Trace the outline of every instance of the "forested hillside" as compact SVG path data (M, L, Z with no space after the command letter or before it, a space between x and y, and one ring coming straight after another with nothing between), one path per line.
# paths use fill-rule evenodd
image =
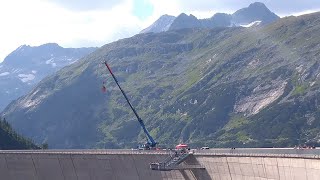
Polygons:
M14 131L9 123L4 119L0 117L0 149L5 150L25 149L39 149L39 147L34 144L30 139L25 138Z

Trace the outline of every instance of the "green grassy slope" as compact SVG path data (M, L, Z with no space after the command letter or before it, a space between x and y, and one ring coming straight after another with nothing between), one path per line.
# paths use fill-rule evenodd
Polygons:
M3 112L18 131L40 142L46 139L51 146L59 148L83 148L102 147L113 148L134 147L145 138L138 123L126 103L120 92L102 64L103 60L108 60L123 87L153 136L163 145L171 146L182 141L195 146L209 145L219 147L242 146L289 146L301 143L318 143L320 126L318 108L320 63L319 65L320 23L319 13L297 17L287 17L267 26L259 28L248 28L185 29L156 34L141 34L106 45L77 63L63 69L56 74L45 79L31 92L10 105ZM107 93L101 93L100 88L103 81L107 81Z

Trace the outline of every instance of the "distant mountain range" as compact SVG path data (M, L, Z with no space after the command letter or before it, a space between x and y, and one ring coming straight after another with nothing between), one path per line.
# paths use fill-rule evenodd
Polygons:
M75 62L80 58L92 52L98 48L64 48L54 43L50 43L39 46L32 47L27 45L23 45L18 48L6 57L4 61L0 65L0 100L0 111L13 100L25 94L29 91L41 80L45 77L55 72L65 66L71 64Z
M276 14L270 11L264 4L259 2L256 2L251 4L247 7L239 10L232 14L218 13L207 19L198 19L192 15L187 16L184 12L177 17L166 15L161 16L159 19L150 26L139 33L155 32L155 33L164 31L181 29L186 28L204 28L225 27L229 27L240 26L247 27L268 24L275 21L280 18Z

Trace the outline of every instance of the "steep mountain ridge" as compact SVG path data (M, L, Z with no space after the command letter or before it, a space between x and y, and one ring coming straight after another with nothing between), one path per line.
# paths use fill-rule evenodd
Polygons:
M251 4L247 7L239 10L232 14L218 13L214 14L211 18L205 19L198 19L191 14L189 16L182 12L178 17L170 16L170 21L168 20L163 20L169 18L165 15L160 17L157 21L150 26L144 30L139 33L156 32L162 32L170 30L174 30L186 28L206 28L227 27L236 26L249 27L252 22L255 26L260 25L265 25L273 22L279 19L279 16L269 10L262 2L256 2Z
M153 33L163 32L169 30L170 27L175 18L174 16L166 15L162 15L161 17L150 26L140 32L140 33L155 32Z
M141 34L106 45L72 65L47 78L35 87L32 92L9 105L2 113L19 132L40 142L46 139L51 146L57 148L101 147L112 148L135 147L139 141L144 141L144 136L138 124L118 89L102 64L103 60L108 60L123 87L153 136L161 144L171 146L182 141L190 144L195 147L204 145L220 147L287 146L303 143L319 143L320 115L318 105L320 81L319 45L320 21L318 13L297 17L287 17L269 25L255 28L244 28L184 29L158 33ZM100 92L102 81L106 81L107 91L106 95Z
M94 51L97 48L63 48L55 43L50 43L39 46L32 47L27 45L23 45L18 48L7 56L4 61L0 65L0 86L2 87L0 91L0 111L4 109L11 101L25 94L29 91L41 80L46 76L55 72L65 66L71 64L75 62L80 58Z

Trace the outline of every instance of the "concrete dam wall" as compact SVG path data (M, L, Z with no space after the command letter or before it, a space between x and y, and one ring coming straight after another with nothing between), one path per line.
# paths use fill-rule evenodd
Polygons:
M201 165L206 169L190 169L166 171L154 171L149 168L149 162L160 162L168 156L168 152L164 151L139 151L121 150L117 151L113 150L90 150L84 151L0 151L0 180L102 180L145 180L149 179L162 180L195 179L240 180L269 180L273 179L294 180L320 180L320 159L316 152L308 151L309 154L300 153L298 154L266 154L225 152L213 151L197 151L186 159L181 165Z
M294 180L320 180L320 161L313 159L288 158L266 157L216 157L200 156L196 156L196 160L202 163L206 168L205 172L206 176L202 175L198 175L200 178L205 179L230 180Z
M105 154L87 153L89 154L69 153L64 154L62 153L0 153L0 179L3 180L137 180L152 179L156 180L169 179L183 179L181 173L174 171L166 172L152 171L149 167L149 163L163 160L168 155L158 154L133 154L117 154L111 153Z

